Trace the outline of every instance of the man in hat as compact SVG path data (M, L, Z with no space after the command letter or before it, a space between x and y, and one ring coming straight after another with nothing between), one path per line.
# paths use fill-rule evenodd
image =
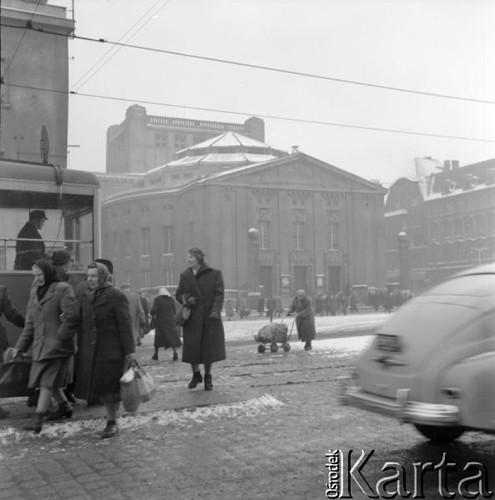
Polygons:
M19 241L16 242L16 256L14 266L14 270L31 270L33 263L38 260L46 258L45 251L45 245L39 232L42 228L47 218L43 210L35 210L29 213L29 219L20 231L17 237ZM22 241L24 240L31 240L29 241Z
M62 249L60 250L55 250L52 255L52 262L57 272L58 279L61 281L69 281L69 272L72 265L73 260L71 255L67 250Z

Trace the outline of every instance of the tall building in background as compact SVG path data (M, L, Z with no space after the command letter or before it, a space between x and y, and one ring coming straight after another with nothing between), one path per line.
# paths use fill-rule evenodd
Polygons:
M265 132L264 121L256 117L251 117L243 123L233 123L180 118L148 115L145 108L139 105L133 105L127 109L125 119L121 124L110 126L107 131L107 148L106 173L132 174L143 173L174 160L175 153L179 151L228 131L236 132L262 142L265 140Z
M68 107L68 37L74 30L74 20L67 18L67 13L64 7L49 5L46 1L2 0L0 13L2 22L1 35L1 73L2 78L0 96L0 157L25 161L53 163L62 167L67 167ZM42 31L54 32L59 35L46 34Z
M416 159L416 176L399 178L390 188L385 207L387 259L387 280L389 284L399 283L401 277L401 260L408 265L402 271L407 274L408 289L418 291L458 271L484 263L493 262L495 258L495 158L461 167L457 160L446 160L443 164L430 158Z

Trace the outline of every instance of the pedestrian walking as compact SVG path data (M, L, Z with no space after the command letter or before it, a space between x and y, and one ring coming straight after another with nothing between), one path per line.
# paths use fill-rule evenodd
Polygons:
M134 338L128 300L126 294L112 286L110 272L104 264L94 262L89 265L87 271L88 290L82 295L80 304L81 328L78 338L78 359L75 392L76 397L90 401L100 401L104 404L106 416L106 425L101 435L102 438L111 438L119 433L117 415L121 399L120 392L120 379L124 371L133 362L135 349Z
M158 294L153 303L151 310L151 323L155 330L154 343L154 352L152 359L156 361L159 359L158 354L159 348L162 347L165 349L172 348L173 352L173 361L177 361L178 357L177 348L181 347L182 343L177 330L175 319L176 308L174 299L166 287L159 288Z
M276 302L274 297L272 293L266 300L267 315L272 323L273 319L273 318L276 306Z
M182 361L191 364L193 375L188 385L189 390L194 388L203 381L199 365L204 364L204 390L213 390L211 370L212 363L226 359L225 336L221 316L224 298L224 283L221 271L213 269L205 262L205 254L201 249L194 247L188 251L187 259L189 267L181 273L176 295L177 300L181 303L186 303L191 309L190 317L183 327L183 342Z
M228 322L229 320L230 322L235 315L234 308L231 300L230 299L226 301L225 306L225 311Z
M21 328L25 326L25 317L13 307L8 291L7 287L0 285L0 319L3 316L11 323ZM0 363L2 363L4 358L3 357L5 352L9 346L9 343L5 328L1 320L0 321ZM8 415L8 411L3 410L0 406L0 419L6 418Z
M29 379L28 388L39 388L39 396L33 420L22 428L39 433L42 429L44 416L48 408L52 396L59 404L59 410L50 419L68 418L72 417L73 411L65 395L63 390L72 379L72 357L75 351L75 337L78 325L78 312L74 293L72 287L67 283L58 281L57 273L53 265L48 260L37 260L33 266L34 281L27 308L27 315L24 328L16 344L18 355L23 356L32 344L32 365Z
M294 313L296 314L296 326L299 340L305 342L304 350L308 351L312 350L312 341L315 337L316 333L315 326L315 317L312 305L310 300L303 289L298 290L290 308L287 314L289 316Z
M260 296L257 301L257 311L259 316L263 316L265 308L265 300L264 298Z
M150 311L148 299L143 292L137 292L140 300L144 315L144 322L141 326L140 330L141 338L145 336L150 330Z

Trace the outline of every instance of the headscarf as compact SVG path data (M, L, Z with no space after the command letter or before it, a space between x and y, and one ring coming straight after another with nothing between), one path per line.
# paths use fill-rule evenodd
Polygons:
M50 262L44 259L40 259L34 263L42 272L44 276L45 284L38 286L37 291L38 300L40 300L45 294L51 284L55 282L59 281L56 269Z
M88 265L88 269L93 268L97 268L98 279L97 286L94 290L88 289L87 293L91 303L100 294L103 289L111 285L111 277L110 273L108 269L104 264L98 262L94 262Z
M193 247L187 252L192 255L197 259L199 264L201 264L203 263L205 258L205 254L202 250L197 247Z
M165 287L161 287L158 292L158 295L161 296L168 296L170 297L171 295L167 288Z

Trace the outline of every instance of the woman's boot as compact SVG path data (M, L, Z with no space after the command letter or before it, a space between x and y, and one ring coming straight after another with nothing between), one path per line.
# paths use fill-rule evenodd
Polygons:
M32 431L37 434L41 432L43 424L44 413L35 412L31 422L23 426L24 431L25 430Z
M191 380L188 385L189 390L190 389L192 389L196 388L197 385L203 381L202 375L201 375L200 371L195 371Z
M205 374L204 379L204 386L205 390L209 391L213 389L212 378L211 374Z

